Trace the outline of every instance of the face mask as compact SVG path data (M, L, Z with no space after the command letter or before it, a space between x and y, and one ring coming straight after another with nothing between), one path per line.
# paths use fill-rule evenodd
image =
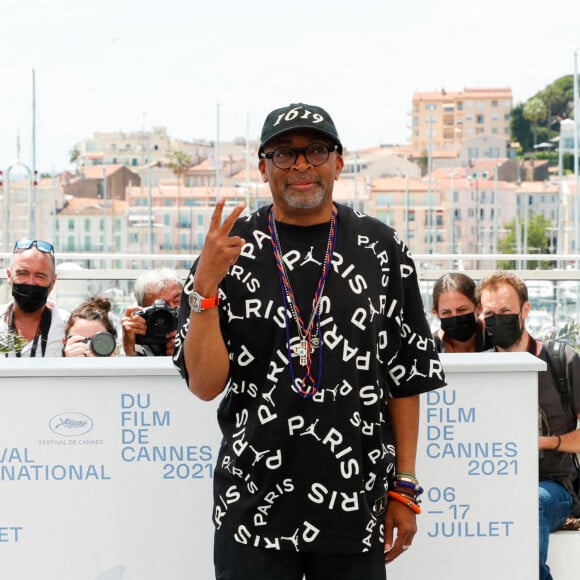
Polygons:
M514 314L492 315L485 318L486 328L490 338L491 343L495 346L502 348L508 348L512 346L521 338L523 330L520 326L519 314Z
M441 319L441 327L445 334L452 339L462 342L469 340L475 333L477 326L477 322L474 313L469 313L463 315L453 316Z
M12 295L15 301L22 310L29 313L35 312L44 306L47 302L49 291L49 287L26 284L18 284L14 283L12 287Z

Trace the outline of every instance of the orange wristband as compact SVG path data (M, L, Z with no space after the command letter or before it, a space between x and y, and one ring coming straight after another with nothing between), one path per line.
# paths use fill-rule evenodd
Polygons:
M421 514L421 509L417 503L413 500L397 492L393 491L388 491L387 495L389 497L411 509L415 514Z

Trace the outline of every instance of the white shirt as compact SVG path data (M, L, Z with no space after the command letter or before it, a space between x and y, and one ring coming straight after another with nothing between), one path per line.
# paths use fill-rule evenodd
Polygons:
M58 308L55 303L49 300L47 304L51 311L52 316L47 341L44 357L61 357L64 343L65 326L69 313ZM0 306L0 336L6 336L9 330L8 321L8 315L9 309L13 306L13 302L8 303ZM32 349L34 341L30 341L21 349L20 357L32 357ZM39 340L36 351L36 356L42 357L42 348ZM3 355L9 357L15 357L17 353L14 352Z

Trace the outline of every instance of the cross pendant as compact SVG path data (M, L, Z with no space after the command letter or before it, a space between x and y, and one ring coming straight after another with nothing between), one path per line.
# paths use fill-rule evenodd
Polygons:
M300 344L297 349L297 353L299 356L299 362L301 366L306 366L307 362L308 348L308 343L306 339L307 338L302 338Z

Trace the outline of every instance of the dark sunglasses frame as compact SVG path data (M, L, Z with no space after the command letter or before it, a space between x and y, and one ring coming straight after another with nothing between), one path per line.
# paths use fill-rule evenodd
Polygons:
M328 145L321 143L311 143L308 147L302 148L294 148L287 146L279 147L273 151L268 153L262 152L260 156L263 158L270 159L274 165L280 169L290 169L296 162L300 154L304 155L305 158L308 163L314 166L320 166L327 162L331 152L338 150L339 146L335 144L333 145ZM294 155L294 160L286 167L281 167L275 162L274 157L279 150L285 150L292 151ZM317 147L321 147L326 148L327 156L323 162L319 163L313 163L308 157L308 150L311 150Z

